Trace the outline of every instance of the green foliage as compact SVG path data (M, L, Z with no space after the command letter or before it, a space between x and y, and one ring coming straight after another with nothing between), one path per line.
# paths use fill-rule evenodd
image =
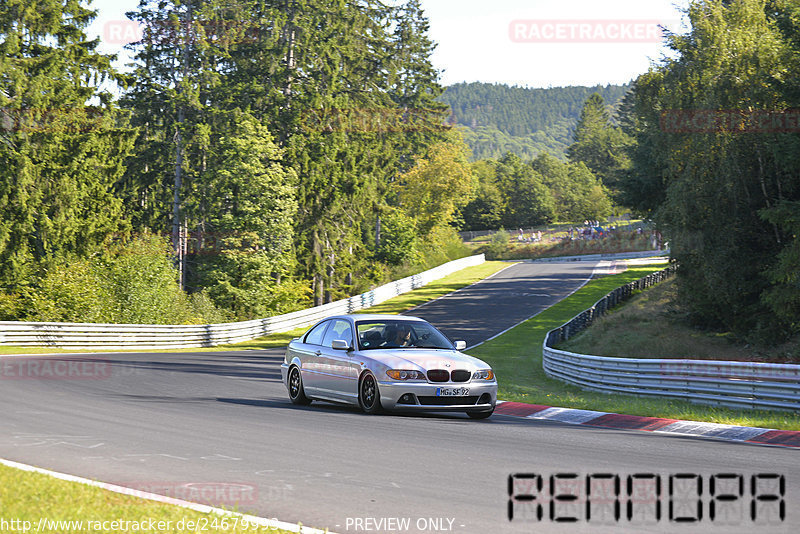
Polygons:
M508 249L511 237L511 234L507 231L501 228L499 231L492 234L489 244L486 251L487 257L490 259L502 258L505 253Z
M163 324L203 323L221 319L222 315L201 296L190 299L179 287L176 272L166 244L162 239L152 236L142 236L123 245L117 245L102 254L88 259L74 258L54 262L44 269L36 286L24 293L25 314L14 318L39 321Z
M417 159L413 168L399 178L396 188L399 207L408 215L415 219L418 230L423 237L428 236L435 227L448 226L453 219L457 209L467 204L471 199L475 183L471 168L467 159L466 147L458 134L454 132L448 140L432 144L424 157Z
M389 4L380 0L316 0L265 2L254 0L142 0L128 17L144 26L142 40L128 46L134 58L133 72L122 77L109 68L112 58L96 53L97 41L87 41L83 30L95 16L83 0L64 3L10 1L0 7L0 137L0 316L94 321L194 322L211 318L252 319L328 301L367 289L397 269L417 269L469 253L453 232L462 206L471 200L476 183L463 139L445 123L449 107L438 100L443 90L430 57L435 48L420 0ZM135 257L110 244L129 241L131 235L172 235L171 256L162 249ZM114 81L123 93L119 110L100 84ZM382 243L373 232L381 217L385 217Z
M3 111L0 123L0 267L0 287L8 291L20 290L28 283L37 263L71 255L85 256L98 250L111 235L127 229L126 221L121 218L121 202L111 193L112 186L122 172L122 162L131 148L132 132L126 126L125 118L111 102L111 95L99 88L103 82L119 79L110 65L111 58L96 51L99 40L87 40L84 30L96 15L79 2L11 1L0 3L0 107Z
M488 230L495 229L501 226L506 208L506 201L496 181L495 162L488 160L480 160L473 164L472 171L478 182L473 200L462 209L460 214L463 228L473 230Z
M800 238L800 201L791 201L785 200L770 208L762 210L762 218L768 222L779 227L787 238L792 236L778 254L777 260L771 267L767 273L771 286L762 295L762 299L779 318L795 331L800 330Z
M509 153L499 161L481 160L473 164L473 172L478 181L475 198L460 211L464 229L473 230L495 229L502 225L514 227L530 227L555 220L564 221L576 221L588 219L604 219L612 212L612 203L608 193L601 183L583 163L564 162L546 153L541 154L527 165L516 154Z
M554 199L555 213L555 218L560 221L600 220L604 219L611 213L612 207L611 201L602 183L582 162L574 163L565 163L544 152L530 164L543 178L544 183L549 189Z
M76 259L57 262L46 269L37 288L26 295L26 303L25 318L37 321L96 322L114 322L111 317L112 299L108 288L103 285L104 277L99 267L84 259Z
M404 263L415 263L419 261L419 253L417 249L417 228L415 220L401 211L393 210L382 216L381 221L382 226L380 243L376 251L376 258L391 265L400 265Z
M420 261L415 264L414 272L419 272L423 270L429 269L450 261L472 255L473 251L467 246L463 242L453 227L440 225L435 227L425 240L421 241L418 246L420 254Z
M567 151L567 156L572 163L584 163L600 181L600 183L608 188L618 196L617 190L619 186L619 182L631 165L627 152L633 141L622 129L613 125L604 101L598 93L594 93L589 97L583 108L575 130L574 141Z
M207 168L207 177L198 187L198 212L200 224L208 233L200 233L201 238L207 237L216 241L214 249L205 254L202 249L192 256L197 265L197 284L206 289L217 306L232 311L235 317L244 320L294 308L305 303L306 290L295 282L277 283L280 278L291 274L293 266L292 221L297 211L294 189L296 174L278 163L281 155L264 126L249 115L240 115L227 134L218 140L217 157Z
M475 82L456 84L448 87L439 99L450 106L452 114L447 122L463 127L465 140L470 148L474 159L500 158L509 151L529 161L544 151L560 158L564 158L568 147L572 142L573 133L583 104L591 94L597 92L613 108L627 90L628 86L613 85L590 87L527 88L497 84Z
M506 200L507 209L504 215L504 225L514 228L528 227L550 222L555 218L555 204L551 193L545 185L542 176L529 165L525 164L518 156L510 153L497 161L496 172L497 182Z
M680 294L695 321L704 326L732 331L745 338L779 341L793 328L797 329L795 273L800 265L795 251L797 230L793 214L800 196L796 173L800 141L796 134L764 130L759 123L745 119L750 110L780 114L798 106L798 7L795 2L755 0L696 0L687 11L693 28L687 36L672 36L670 43L675 55L636 80L633 102L626 103L625 129L636 137L636 146L631 150L634 166L623 187L633 206L653 212L660 225L669 231L673 255L680 261ZM718 127L698 129L680 116L699 112L715 118L745 118L744 122L721 121Z

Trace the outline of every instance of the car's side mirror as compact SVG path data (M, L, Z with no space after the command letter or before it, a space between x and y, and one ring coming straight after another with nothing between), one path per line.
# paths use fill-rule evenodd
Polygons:
M455 349L459 351L466 349L467 345L466 341L460 340L456 341L455 340L454 346L455 344Z
M350 350L350 343L344 340L337 339L332 341L332 348L336 350Z

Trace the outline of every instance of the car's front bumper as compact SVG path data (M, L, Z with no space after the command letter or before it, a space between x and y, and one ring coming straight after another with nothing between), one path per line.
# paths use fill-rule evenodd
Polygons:
M289 365L285 362L283 362L280 367L281 367L282 382L287 389L288 391L288 373Z
M493 410L497 400L497 381L484 382L472 381L464 383L439 383L391 381L379 381L379 388L382 407L388 410L430 411L476 411L476 412ZM448 396L436 395L439 388L469 388L468 396Z

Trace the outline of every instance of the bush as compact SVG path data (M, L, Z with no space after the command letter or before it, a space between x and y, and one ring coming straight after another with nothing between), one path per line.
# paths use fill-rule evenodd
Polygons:
M421 259L417 247L417 232L416 223L414 219L397 210L384 214L381 220L381 234L380 244L376 251L376 257L381 261L391 265L400 265L404 263L417 263Z
M36 283L17 298L7 295L0 299L0 314L13 315L13 309L23 302L25 312L16 314L15 319L50 322L129 323L140 324L199 324L215 322L225 317L204 294L189 297L181 290L166 240L146 235L108 249L105 254L89 259L74 258L53 263L42 268Z
M23 298L26 302L26 318L33 321L52 322L115 322L115 308L112 296L107 283L109 279L101 275L102 271L96 264L84 259L72 259L52 264L44 269L36 286L26 291Z
M510 233L502 229L501 230L492 235L490 242L486 250L487 259L495 260L503 258L508 250L511 237Z

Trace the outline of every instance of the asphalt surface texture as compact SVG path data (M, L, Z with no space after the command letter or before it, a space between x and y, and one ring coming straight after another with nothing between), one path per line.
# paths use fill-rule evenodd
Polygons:
M796 450L679 436L588 427L496 415L478 422L459 414L393 415L367 416L352 408L316 402L306 408L290 404L280 376L282 349L243 352L119 354L0 358L3 369L0 391L3 413L0 429L0 457L115 484L221 506L338 532L441 532L470 533L587 532L796 532L800 519L800 454ZM591 272L591 263L520 264L487 281L410 312L431 320L450 335L471 342L484 339L527 317L579 286ZM568 493L569 483L584 487L590 474L594 476L590 497L550 500L547 493ZM45 366L60 363L74 368L79 379L43 379ZM509 508L509 475L538 475L532 478L516 477L511 489L514 497ZM779 481L769 474L784 476L783 496Z
M513 265L490 278L462 289L442 298L423 304L405 314L423 318L440 328L452 340L463 340L471 347L527 319L562 299L584 283L592 274L597 262L565 262L561 263L520 263Z

